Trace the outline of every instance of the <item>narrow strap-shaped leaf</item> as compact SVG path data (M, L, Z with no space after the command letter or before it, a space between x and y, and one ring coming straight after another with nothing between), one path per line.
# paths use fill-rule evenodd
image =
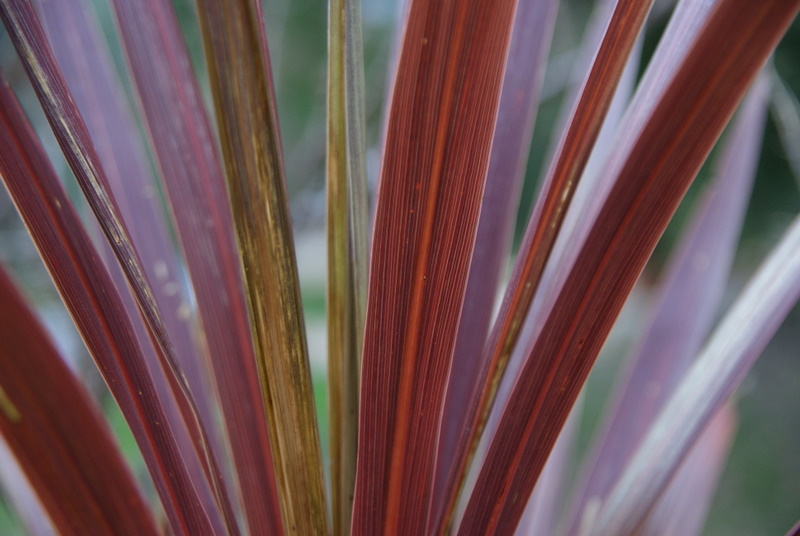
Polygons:
M517 261L499 313L486 344L486 354L480 365L480 386L470 398L465 413L469 436L455 454L453 463L455 482L462 482L468 462L472 457L485 424L501 378L517 340L573 194L587 162L636 39L653 0L619 0L607 28L570 119L568 129L563 136L529 223Z
M0 87L0 175L32 236L58 289L103 377L125 416L152 476L173 530L180 535L218 534L211 521L219 515L205 510L182 460L179 448L165 415L132 328L118 294L69 200L8 85L3 80Z
M542 474L528 501L525 511L515 532L516 536L546 536L555 534L567 488L570 462L574 459L574 452L583 406L579 401L573 408L568 419L563 427L543 469Z
M114 0L113 5L128 62L131 68L153 150L162 175L197 301L200 321L208 343L213 371L239 483L240 494L249 530L254 533L281 533L280 511L265 411L262 400L230 208L213 133L171 3L167 0Z
M117 79L106 43L102 40L99 26L85 0L68 0L53 2L38 1L38 12L58 63L93 140L124 222L131 233L132 243L142 259L143 267L153 285L153 293L176 351L181 367L195 396L203 423L213 430L214 422L212 415L213 399L210 395L205 364L194 341L195 337L203 337L202 333L193 333L193 316L187 293L180 280L181 272L148 165L145 152L126 102L124 90ZM122 293L127 293L123 279L118 281L113 266L110 271ZM136 315L135 308L129 314Z
M572 510L576 515L571 524L571 533L580 534L578 527L588 523L580 520L581 512L589 502L600 502L621 472L653 419L671 394L707 337L715 320L728 278L756 169L764 127L770 88L766 78L762 76L752 90L742 109L715 169L716 180L703 198L667 269L665 277L658 290L660 299L652 317L633 353L617 398L589 458L588 471L580 485L580 492Z
M699 536L705 523L707 513L734 438L737 419L732 405L728 402L716 415L698 438L676 472L672 477L668 486L638 531L642 536Z
M266 408L285 530L292 534L327 534L329 530L320 447L286 187L270 63L259 0L238 0L222 3L209 0L197 0L228 184L245 281L262 391Z
M14 286L6 272L0 267L0 396L0 431L30 481L54 525L63 536L95 533L157 535L158 531L147 505L117 448L99 410L68 368L45 331Z
M636 46L630 57L606 116L604 122L564 220L561 232L554 246L540 285L544 288L550 288L564 268L568 251L573 245L573 235L577 233L594 193L601 187L602 176L599 171L611 148L613 137L622 118L634 88L639 67L640 46ZM556 507L556 511L544 511L542 504L551 504L554 499L552 489L558 485L562 486L560 490L566 494L566 476L563 466L560 471L554 467L561 463L557 451L566 449L566 437L577 432L570 430L570 420L578 420L581 408L580 401L574 405L543 470L542 476L533 491L517 530L517 534L537 534L546 535L554 533L555 525L560 519L561 509ZM521 331L517 347L511 355L486 424L477 458L472 464L480 466L491 439L500 421L503 410L527 355L528 350L535 340L538 327L544 319L544 305L550 297L546 294L536 295ZM581 48L580 56L584 54L586 48L596 48L601 37L589 35ZM558 496L556 505L560 505L565 497ZM572 105L563 103L568 112Z
M800 0L789 0L745 5L733 0L721 0L645 118L633 118L634 130L621 126L622 140L605 171L615 178L599 206L592 208L591 224L578 240L549 312L512 393L473 492L460 529L461 534L481 534L494 531L511 532L520 518L522 506L536 481L556 437L624 301L672 214L749 84L798 10ZM728 38L732 33L742 37L732 44ZM493 501L484 501L486 496L497 498Z
M327 179L328 290L327 294L329 403L333 530L335 535L349 535L355 479L358 421L358 394L365 316L367 280L367 206L365 146L364 85L363 50L359 0L329 0Z
M441 1L418 0L411 3L391 105L373 239L364 355L362 368L358 466L353 521L353 534L424 534L428 522L442 403L478 220L480 200L489 162L492 130L495 123L504 66L516 2L512 0Z
M215 453L199 418L197 408L185 377L180 371L171 341L153 296L152 286L143 268L138 254L134 247L111 192L105 174L85 125L68 88L56 64L55 59L29 0L3 0L0 5L3 20L58 142L127 279L172 391L190 434L198 458L203 461L206 476L211 484L228 530L233 533L239 531Z
M546 177L564 134L569 125L569 120L581 96L584 79L591 68L595 55L602 41L609 23L614 12L617 0L598 0L593 4L592 11L586 24L578 50L572 53L572 66L567 75L563 76L564 93L558 114L553 127L554 134L550 136L543 168L540 172L542 182ZM598 143L603 140L598 134Z
M193 329L192 312L186 292L180 281L181 273L159 202L139 138L125 100L125 94L115 75L107 46L100 36L100 29L82 0L66 0L62 2L39 3L39 12L60 67L86 123L109 181L109 187L117 200L123 220L131 231L131 239L143 262L143 268L154 285L154 297L164 317L165 324L175 345L182 372L186 377L197 404L201 419L216 445L219 440L213 409L213 404L207 371L207 357L198 354L205 343L195 345L204 335ZM104 240L96 220L90 219L88 225L93 226L94 236L100 237L98 249L119 292L147 361L150 373L182 452L186 453L185 462L199 493L208 509L214 509L215 498L211 487L204 482L203 461L190 454L193 449L191 439L146 329L138 313L137 306L111 248Z
M12 506L26 534L30 536L53 536L57 534L48 515L26 476L4 440L0 437L0 484L2 488L3 496Z
M668 484L672 475L697 437L739 384L800 296L800 217L798 217L737 299L659 415L604 503L590 532L590 536L632 534L642 522Z
M630 101L636 82L641 53L641 37L631 53L593 148L564 219L562 226L539 286L549 290L565 268L567 253L574 246L574 238L586 215L588 206L602 187L603 175L599 172L613 145L614 136ZM545 305L551 297L546 293L540 293L535 296L519 337L517 346L512 353L502 377L483 434L486 439L493 435L513 386L527 355L527 351L536 338L538 327L544 319ZM596 5L590 23L591 27L577 55L587 59L576 61L576 68L585 72L591 65L592 54L597 48L603 37L603 31L611 16L613 6L606 0ZM567 89L568 95L564 100L561 112L565 122L579 95L582 80L573 75L574 84Z
M467 402L481 386L480 366L502 271L508 259L516 210L524 176L557 8L557 2L550 0L520 0L517 7L505 71L482 206L453 356L441 421L441 435L439 441L430 531L444 528L448 502L456 499L453 461L467 424Z

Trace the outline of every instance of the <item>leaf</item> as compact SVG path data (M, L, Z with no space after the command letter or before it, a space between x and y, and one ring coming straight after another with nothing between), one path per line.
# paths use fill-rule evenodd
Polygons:
M353 522L353 534L424 534L431 506L434 465L443 398L479 215L481 195L489 163L492 132L499 102L503 68L512 27L515 2L511 0L462 2L421 0L411 3L391 104L373 239L366 329L362 370L358 461Z
M192 440L198 458L202 461L206 476L211 485L229 531L236 533L237 527L215 452L199 419L197 408L185 377L180 371L174 349L153 296L152 286L142 267L141 260L132 243L109 187L107 179L87 130L55 61L54 57L29 0L3 0L0 5L3 20L58 142L126 277L159 359Z
M0 369L3 373L0 388L0 428L6 442L25 472L53 523L62 535L82 535L100 531L112 534L158 534L153 519L133 477L123 461L102 416L88 394L69 370L45 331L14 286L4 269L0 269L0 344Z
M0 480L2 480L2 489L4 497L12 507L17 515L26 534L30 536L53 536L57 534L48 515L23 471L4 440L0 439Z
M197 1L228 184L242 264L264 403L266 408L285 530L292 534L325 534L329 532L321 456L290 218L269 60L260 1L237 0L224 5L208 0Z
M149 168L143 148L138 142L138 132L124 100L124 91L117 80L106 45L101 38L97 21L92 19L85 3L75 0L43 3L39 1L39 11L50 41L56 44L53 50L79 109L87 121L87 126L107 175L111 192L119 202L121 217L131 231L131 241L142 259L143 267L149 279L157 283L153 287L155 301L163 315L165 325L175 346L181 369L197 402L201 420L218 450L219 436L215 433L214 401L207 371L207 356L199 354L199 347L206 348L202 333L194 333L193 317L188 295L181 281L181 272L153 183L149 179ZM88 223L98 240L99 252L109 271L131 321L171 427L183 453L193 449L192 442L145 327L139 316L136 304L111 248L102 238L102 232L96 220L90 218ZM212 488L204 483L203 466L195 456L186 456L187 468L206 505L212 509L215 500Z
M327 309L328 327L328 370L329 378L331 471L334 535L349 535L355 479L358 421L359 380L365 317L367 281L367 185L365 151L364 74L360 6L359 0L329 0L328 128L327 171L328 299Z
M717 315L727 282L754 178L764 129L770 86L765 77L760 77L743 106L714 171L716 179L705 192L668 266L663 282L659 285L657 305L630 359L613 407L610 411L589 457L588 469L579 486L580 491L574 504L570 532L580 533L579 527L591 522L580 519L581 512L589 502L600 503L625 466L651 422L675 388L710 332Z
M102 416L88 394L69 370L47 335L4 270L0 269L0 363L0 431L30 481L54 525L62 535L83 535L93 533L157 535L158 531L137 485L122 459Z
M540 91L555 20L557 3L551 0L524 0L518 3L510 42L483 201L458 330L443 411L437 458L433 506L429 531L445 528L448 503L456 499L453 461L467 424L467 402L480 386L481 361L502 271L507 261L511 245L516 204L520 196L537 111Z
M125 101L125 93L116 76L106 43L102 39L98 22L91 17L85 1L81 0L37 1L40 18L58 63L93 140L124 222L131 233L131 240L141 259L149 280L157 283L153 286L154 298L161 312L181 366L197 402L203 423L208 427L214 424L205 362L193 340L191 308L187 294L180 280L181 269L170 239L169 230L156 194L156 187L151 179L145 152L139 141L134 121ZM120 292L128 293L123 277L118 279L119 271L112 267L111 271ZM137 315L135 305L128 315Z
M223 173L210 124L171 3L165 0L115 0L113 4L125 51L133 75L151 143L170 201L174 220L196 296L200 321L209 346L209 354L236 470L247 524L252 533L281 533L281 520L265 411L262 400L232 220Z
M731 403L727 403L714 417L698 438L672 477L668 486L644 522L639 534L658 536L700 536L704 522L731 446L734 438L736 426L736 415Z
M575 447L583 406L580 400L573 408L548 458L540 478L529 499L525 510L515 533L520 536L545 536L555 534L564 499L569 476L570 463L574 457Z
M219 513L206 510L184 465L180 451L159 399L118 294L83 228L80 220L59 182L20 107L4 80L0 80L0 174L89 350L128 423L141 450L175 534L220 534L213 524Z
M629 534L639 526L658 498L694 441L736 388L800 296L800 218L796 218L778 245L763 263L714 332L697 359L655 420L630 462L604 502L589 536Z
M617 5L606 32L572 113L569 129L564 134L534 210L498 317L495 322L488 340L475 385L468 400L464 420L469 434L454 455L448 503L452 506L453 496L463 479L484 427L499 384L518 337L578 181L588 160L632 48L652 2L648 0L621 0Z
M621 127L616 150L604 171L615 178L591 210L590 225L581 233L569 262L570 269L557 281L557 291L539 335L517 381L471 497L461 527L461 534L481 534L494 531L510 532L517 524L525 499L533 487L557 433L627 295L680 200L747 87L794 16L800 3L796 0L743 5L734 1L724 0L718 4L689 51L657 94L637 98L656 98L645 116L628 115L629 121ZM735 43L729 42L729 35L741 36ZM484 501L486 496L497 498L493 501Z

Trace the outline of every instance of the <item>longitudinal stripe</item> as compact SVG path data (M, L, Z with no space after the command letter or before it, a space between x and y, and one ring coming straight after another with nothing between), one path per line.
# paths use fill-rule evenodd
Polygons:
M431 505L436 447L444 393L475 235L515 5L513 0L464 2L420 0L411 4L390 111L374 233L361 387L362 391L353 529L354 534L424 534Z

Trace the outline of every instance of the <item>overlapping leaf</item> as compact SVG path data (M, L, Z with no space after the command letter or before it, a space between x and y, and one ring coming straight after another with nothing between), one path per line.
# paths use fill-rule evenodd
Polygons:
M210 357L238 479L241 499L248 526L252 532L279 532L281 525L266 416L262 401L231 215L224 179L211 128L172 6L167 0L138 1L114 0L113 5L155 156L159 165L198 304L199 318L209 346Z
M193 317L186 290L182 284L178 259L170 241L169 229L165 220L133 118L124 99L124 91L116 76L107 46L102 39L98 24L88 9L85 0L68 0L53 2L38 1L38 12L58 63L93 140L124 222L130 231L133 245L140 256L149 279L154 282L153 293L176 351L181 367L195 396L203 423L208 427L214 424L212 416L213 398L209 396L205 359L201 359L200 350L206 344L194 345ZM110 272L122 294L128 294L123 275L117 268L112 254L108 260ZM137 315L133 300L127 300L134 307L128 312L133 316ZM143 346L151 344L139 337Z
M147 505L123 460L99 411L85 390L69 370L43 328L30 310L4 270L0 269L0 358L0 432L21 465L53 523L63 535L82 535L100 531L116 534L128 533L155 536L158 532Z
M25 476L23 471L4 440L0 440L0 479L2 483L2 491L8 503L12 505L22 525L29 536L52 536L56 533L51 521L30 482Z
M478 380L470 393L463 419L470 434L454 455L451 483L448 488L448 504L452 506L455 494L477 445L502 376L517 340L573 194L587 162L631 50L652 2L648 0L621 0L617 4L571 117L570 124L561 141L531 218L510 283L499 314L486 345L487 354L479 364Z
M631 358L625 380L618 391L614 407L601 431L573 509L575 514L590 502L599 503L612 485L649 426L692 362L716 318L730 270L754 177L763 132L770 86L762 76L754 87L742 110L715 170L716 180L696 210L694 218L667 270L667 274L659 290L660 299L657 308ZM591 522L576 517L571 524L571 533L580 533L579 527Z
M353 524L354 534L417 534L425 531L430 506L438 426L479 211L479 205L489 161L490 146L515 4L509 0L464 2L423 0L411 3L391 104L373 240L362 380L359 449Z
M6 82L0 83L0 137L0 174L36 244L55 283L102 374L128 422L149 469L173 529L178 534L221 534L217 509L208 510L199 496L183 461L183 456L168 421L131 325L115 287L92 246L79 218L58 180L21 109Z
M285 532L292 534L326 534L329 530L321 457L291 226L271 72L260 0L238 0L222 4L209 0L197 0L228 185L244 275L260 380L269 427Z
M456 340L441 421L441 435L439 440L430 531L444 525L448 502L456 499L452 489L456 484L453 464L459 444L463 442L469 406L466 402L480 388L483 353L502 271L505 266L510 250L515 211L521 191L538 105L538 100L555 20L557 2L550 0L521 0L518 5L509 48L483 201Z
M646 536L699 536L702 532L703 525L726 460L735 435L737 421L734 407L730 403L725 405L706 427L673 475L668 486L642 525L639 533Z
M165 325L175 345L176 355L198 407L200 418L215 445L219 443L212 392L208 383L207 356L200 353L206 348L203 333L197 333L187 291L181 281L181 271L161 209L156 187L150 179L149 167L132 118L124 100L124 91L115 76L111 59L90 12L82 0L66 0L62 2L39 3L41 17L50 41L56 44L53 50L78 107L83 115L108 178L110 191L119 202L120 213L131 234L132 243L141 257L145 272L154 285L153 296L163 314ZM105 241L96 221L90 219L89 224L99 240L98 249L119 292L145 357L159 397L164 405L169 424L176 436L182 451L191 452L192 442L144 324L139 317L136 304L111 248ZM199 492L208 508L214 508L214 494L203 475L203 463L196 456L186 455L185 461Z
M591 224L579 237L569 263L571 267L558 282L555 299L513 391L470 500L460 530L463 535L512 530L520 517L524 498L530 493L556 436L624 300L671 215L747 87L798 10L797 0L744 6L739 2L720 1L668 81L659 84L656 93L637 97L653 100L643 116L631 115L605 172L616 177L595 208L591 208ZM740 31L743 39L732 45L725 39L733 31ZM488 502L481 498L492 496L496 500Z
M589 536L632 534L644 520L695 440L739 384L800 296L800 217L796 217L781 241L748 284L713 334L699 356L656 419L623 473L609 494L589 532Z

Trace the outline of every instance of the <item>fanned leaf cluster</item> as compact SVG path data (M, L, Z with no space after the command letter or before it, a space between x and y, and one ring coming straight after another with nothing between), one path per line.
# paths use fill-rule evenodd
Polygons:
M559 4L556 0L401 0L381 140L368 137L360 0L328 0L327 156L327 308L330 477L327 482L318 427L269 45L260 0L195 0L208 76L197 80L171 0L109 0L129 73L118 76L89 0L0 0L0 18L72 175L60 179L4 73L0 78L0 176L143 457L157 497L148 497L124 461L95 400L69 367L4 266L0 270L0 477L30 534L317 535L577 535L699 534L736 429L733 393L800 296L800 215L725 313L721 307L757 167L767 110L772 102L790 163L797 168L798 105L768 60L800 9L800 0L678 0L656 49L638 79L641 45L653 0L599 0L566 86L563 110L529 221L506 284L500 281L511 256L512 235ZM712 173L656 289L652 308L574 486L567 488L583 387L616 320L688 189L717 144ZM377 195L369 197L367 153L380 146ZM74 177L82 195L76 207L62 183Z

